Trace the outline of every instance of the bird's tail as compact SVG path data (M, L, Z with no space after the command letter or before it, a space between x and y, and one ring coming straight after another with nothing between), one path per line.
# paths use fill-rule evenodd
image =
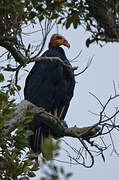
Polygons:
M32 121L32 122L28 124L27 129L32 131L34 134L30 136L29 137L29 145L33 152L40 154L42 150L44 139L45 137L46 139L49 135L49 129L46 125L42 123L38 120L37 115Z

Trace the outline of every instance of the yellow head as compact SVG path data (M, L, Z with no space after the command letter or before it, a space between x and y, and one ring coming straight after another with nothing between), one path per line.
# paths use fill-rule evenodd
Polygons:
M66 39L62 36L58 34L54 34L51 38L50 40L50 44L55 47L62 45L66 46L66 47L70 48L70 45Z

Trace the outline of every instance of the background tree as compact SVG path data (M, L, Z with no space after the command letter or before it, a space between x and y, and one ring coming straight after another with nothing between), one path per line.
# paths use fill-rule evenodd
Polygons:
M119 32L118 22L119 2L110 0L106 1L94 0L78 1L46 0L37 1L31 0L20 1L16 0L0 0L0 46L3 47L1 55L1 59L5 59L5 62L2 61L0 67L0 79L1 83L0 100L1 101L0 106L0 144L1 148L0 165L0 178L11 179L36 176L33 172L38 170L39 168L38 162L33 160L36 158L32 153L29 157L26 155L22 162L21 160L23 151L28 146L27 141L27 137L33 132L25 131L25 127L32 119L32 115L28 113L26 117L17 124L18 129L15 132L15 134L5 134L5 130L8 129L7 122L12 117L15 110L15 95L19 92L21 88L19 85L19 76L21 69L25 68L27 64L38 60L38 58L42 52L48 35L54 26L62 25L64 28L69 29L72 24L74 28L84 27L86 31L90 31L90 36L86 41L86 45L88 48L91 43L96 42L100 45L109 42L118 42ZM82 145L78 150L71 147L67 144L76 155L74 159L70 154L69 156L71 160L86 167L92 167L94 163L94 155L100 155L105 161L103 151L107 149L108 147L100 136L109 134L112 142L113 150L116 152L111 134L112 131L118 131L118 121L117 123L118 108L110 115L107 114L108 105L118 98L118 93L114 85L114 95L108 99L106 103L102 103L99 98L92 94L99 103L102 109L97 115L99 120L97 124L93 126L94 128L101 127L95 132L100 131L97 133L89 134L89 129L92 133L92 127L83 132L82 134L79 133L81 129L74 128L72 135L70 129L64 130L62 126L63 134L60 134L60 137L67 135L77 137ZM35 46L30 43L28 44L25 43L25 36L29 35L31 36L35 33L37 33L36 26L39 26L38 31L41 31L41 43ZM52 155L53 152L57 151L59 146L50 140L46 144L51 148L51 157L46 158L52 159L50 158L58 154ZM54 175L54 179L58 179L57 174L57 167L51 164L52 175ZM94 141L90 140L90 136L93 137L95 136L101 140L101 146L98 139L95 144ZM70 174L66 175L61 167L60 172L68 178ZM26 29L30 28L30 35ZM90 157L86 161L86 154ZM5 77L9 74L9 79ZM91 151L88 147L92 147ZM50 174L48 178L51 178Z

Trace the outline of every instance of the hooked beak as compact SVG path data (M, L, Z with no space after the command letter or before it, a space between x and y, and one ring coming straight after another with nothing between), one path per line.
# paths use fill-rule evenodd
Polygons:
M66 39L64 39L63 44L65 46L69 48L70 48L70 45Z

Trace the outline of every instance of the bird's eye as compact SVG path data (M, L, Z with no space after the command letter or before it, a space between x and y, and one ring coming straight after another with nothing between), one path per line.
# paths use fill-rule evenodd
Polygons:
M56 38L56 40L61 39L63 38L59 36L56 36L55 40Z

